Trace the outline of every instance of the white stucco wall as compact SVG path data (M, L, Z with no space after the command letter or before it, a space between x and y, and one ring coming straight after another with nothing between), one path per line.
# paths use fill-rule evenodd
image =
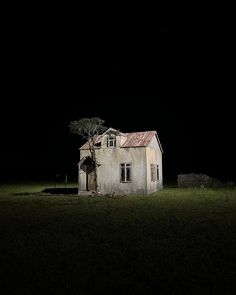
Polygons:
M96 149L97 161L102 165L98 167L98 188L101 193L131 194L146 194L146 178L147 180L146 171L146 155L145 148L107 148L105 147L100 149ZM120 163L132 163L132 168L131 173L132 181L124 183L120 182ZM86 175L84 172L80 171L80 189L85 191L85 181ZM81 158L90 154L88 150L81 150Z
M159 190L163 188L163 182L162 163L162 153L159 146L156 138L153 138L149 145L146 149L146 161L147 167L146 165L147 177L147 194L149 194ZM151 181L151 164L154 164L159 166L159 181Z
M146 185L145 152L145 148L106 148L98 151L98 161L103 164L98 168L99 180L99 188L102 193L115 193L122 194L120 193L129 194L146 194ZM130 163L132 166L131 171L131 175L132 181L125 183L120 182L120 163Z

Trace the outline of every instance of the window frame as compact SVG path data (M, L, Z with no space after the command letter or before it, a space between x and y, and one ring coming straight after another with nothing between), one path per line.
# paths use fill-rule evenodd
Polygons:
M156 168L157 170L156 166L158 165L154 164L150 164L151 174L151 182L156 182L157 180L157 173Z
M132 163L128 162L129 163L120 163L120 182L123 183L131 183L132 181ZM124 169L124 178L123 180L122 173L122 169ZM129 181L127 178L128 173L127 172L129 169Z
M107 138L107 147L110 148L115 148L116 146L116 136L112 135L108 135ZM112 142L112 146L111 144Z
M160 174L159 165L157 164L152 164L154 163L150 164L150 174L151 182L159 182L160 180Z

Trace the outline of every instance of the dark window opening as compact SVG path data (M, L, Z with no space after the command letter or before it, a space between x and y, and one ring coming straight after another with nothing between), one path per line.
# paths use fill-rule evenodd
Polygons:
M156 168L157 168L156 171L156 178L158 182L159 180L159 165L157 165Z
M101 147L101 142L99 142L95 144L95 147Z

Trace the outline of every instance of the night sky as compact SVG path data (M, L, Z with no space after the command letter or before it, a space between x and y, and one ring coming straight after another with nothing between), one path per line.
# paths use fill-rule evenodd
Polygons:
M144 26L139 23L108 29L107 23L93 28L91 34L70 24L58 26L56 22L48 22L31 26L27 23L20 26L14 26L7 31L7 40L2 57L4 65L3 70L1 104L1 134L0 173L1 181L29 180L34 181L48 179L53 180L58 173L63 180L63 175L68 174L69 180L76 179L79 156L78 148L83 142L80 138L69 134L68 126L70 121L86 117L98 116L105 120L105 125L126 132L156 130L158 134L164 150L163 160L164 180L169 181L176 180L177 174L194 172L207 174L225 181L230 180L236 181L235 164L235 125L233 101L235 94L232 84L232 78L229 70L231 61L231 39L221 26L212 27L210 23L202 23L197 25L193 22L186 24L152 20Z

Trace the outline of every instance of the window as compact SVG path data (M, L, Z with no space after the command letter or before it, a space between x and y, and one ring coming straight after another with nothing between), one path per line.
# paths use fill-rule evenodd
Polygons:
M156 181L156 165L155 164L151 164L151 181L154 182Z
M159 165L151 164L151 180L152 182L159 181Z
M115 136L111 136L111 135L107 137L107 147L116 147L116 137Z
M120 163L120 181L123 182L131 182L131 164L126 163L122 163L121 165Z
M157 175L156 176L156 180L159 181L159 165L156 166L156 171Z
M95 143L95 147L99 147L100 149L101 145L101 141L97 143Z

